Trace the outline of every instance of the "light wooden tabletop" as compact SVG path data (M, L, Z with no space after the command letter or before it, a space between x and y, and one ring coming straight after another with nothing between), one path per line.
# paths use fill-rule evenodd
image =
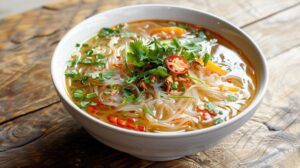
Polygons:
M300 0L229 0L225 1L213 0L183 0L175 1L147 0L133 1L114 0L110 1L100 0L63 0L28 12L8 17L0 21L0 160L0 167L229 167L300 167L300 48ZM64 110L51 82L50 71L50 61L54 48L65 33L76 24L86 18L96 13L122 6L142 3L166 3L195 8L215 14L228 20L239 26L251 36L259 45L267 58L270 72L270 80L265 98L254 116L241 128L225 139L218 145L198 154L167 162L159 162L143 161L105 146L94 139Z

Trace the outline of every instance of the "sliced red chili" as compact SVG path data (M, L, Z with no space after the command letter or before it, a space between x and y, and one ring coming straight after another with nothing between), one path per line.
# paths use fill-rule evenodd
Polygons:
M117 120L118 118L114 116L108 116L107 119L109 122L115 125L117 124Z
M127 121L122 119L123 118L118 118L117 121L117 125L121 126L122 127L126 127L127 123Z
M140 125L136 127L136 130L144 132L145 130L145 126L140 126Z
M175 55L169 55L171 56L167 56L165 60L165 64L170 71L175 74L184 74L188 72L188 65L189 65L187 61L183 57Z
M227 78L226 81L230 83L231 83L235 80L232 78Z
M132 129L136 129L138 127L132 122L127 122L127 126L125 127Z
M97 102L96 104L100 109L105 110L109 109L109 106L106 105L101 102Z
M87 109L88 112L92 113L96 113L97 112L97 108L94 106L88 106Z

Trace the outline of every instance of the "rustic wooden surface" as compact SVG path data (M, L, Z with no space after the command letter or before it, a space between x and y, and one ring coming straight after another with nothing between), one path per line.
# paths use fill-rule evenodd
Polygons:
M116 0L107 1L101 0L62 0L31 11L6 18L0 21L0 160L0 167L229 167L300 167L300 72L300 0L295 0L232 0L228 1L210 0L173 1L147 0L134 0L130 1ZM143 3L167 3L190 7L210 12L227 19L241 27L255 39L267 57L270 70L270 83L264 100L252 119L218 145L204 152L172 161L160 162L143 161L110 148L96 141L80 126L70 116L63 108L51 82L50 71L50 61L54 48L65 33L76 24L86 18L96 13L122 6Z

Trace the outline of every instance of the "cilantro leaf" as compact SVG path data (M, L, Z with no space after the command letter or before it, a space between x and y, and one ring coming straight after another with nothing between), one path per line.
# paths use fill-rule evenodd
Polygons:
M207 53L206 53L203 58L204 67L205 66L206 66L208 62L211 58L211 55Z
M150 70L144 73L154 75L162 77L167 77L169 75L166 68L162 66L157 66L159 67Z
M145 64L144 59L146 61L149 50L147 46L143 44L144 43L140 40L137 40L130 43L129 48L130 52L127 55L127 61L131 63L135 66L140 67L144 66Z

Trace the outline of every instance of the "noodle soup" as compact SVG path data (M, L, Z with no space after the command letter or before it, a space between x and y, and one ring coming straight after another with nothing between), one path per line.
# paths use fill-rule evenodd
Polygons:
M91 115L105 122L121 127L138 131L156 132L189 131L206 128L229 120L241 112L248 106L255 94L256 83L254 70L238 48L222 37L200 26L175 21L146 20L121 24L111 27L103 28L93 37L82 43L75 44L77 49L70 57L65 73L67 90L74 103Z

